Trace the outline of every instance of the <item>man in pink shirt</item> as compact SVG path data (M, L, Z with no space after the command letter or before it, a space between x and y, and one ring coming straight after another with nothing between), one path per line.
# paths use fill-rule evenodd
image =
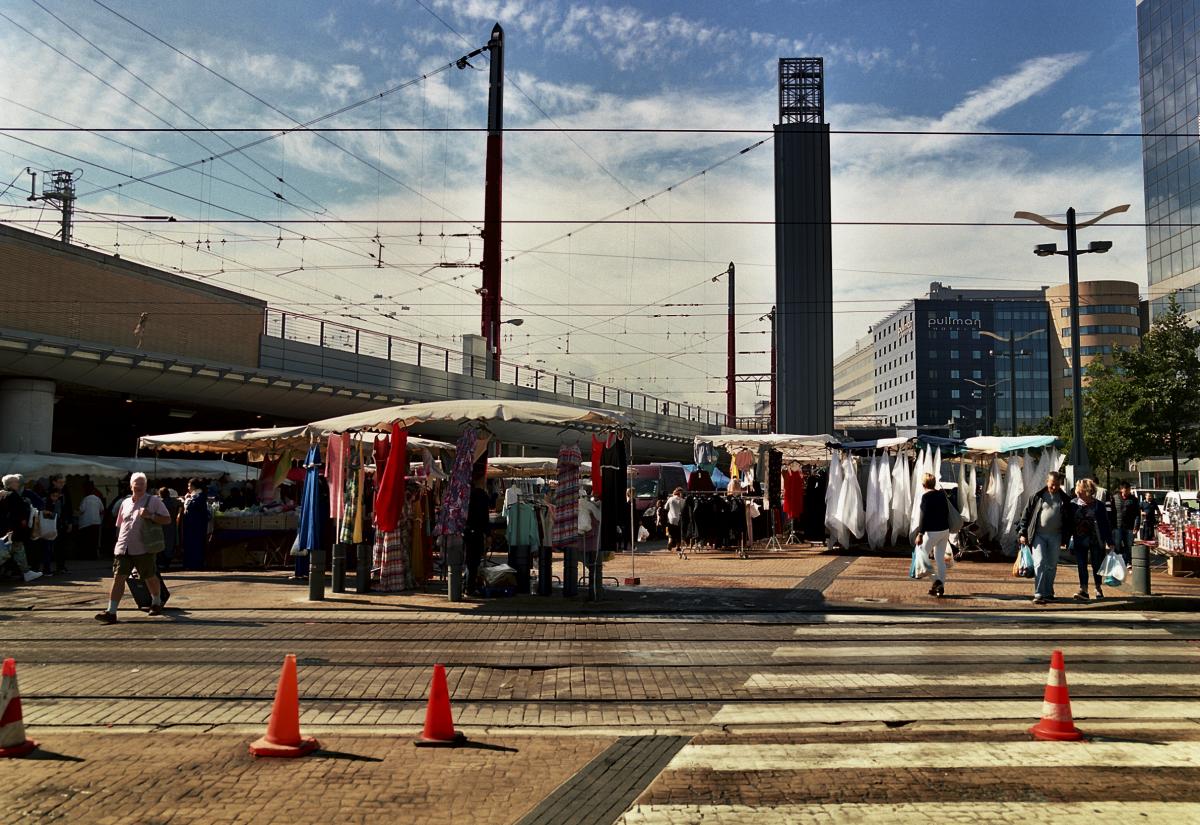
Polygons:
M135 569L151 594L152 604L148 614L155 616L162 613L161 589L155 561L157 551L147 550L142 535L143 519L163 526L170 522L169 512L160 497L147 493L147 478L144 473L138 472L132 475L130 481L132 495L123 501L117 513L116 527L117 537L114 549L113 578L107 610L94 615L96 620L108 624L116 623L118 605L124 593L126 579Z

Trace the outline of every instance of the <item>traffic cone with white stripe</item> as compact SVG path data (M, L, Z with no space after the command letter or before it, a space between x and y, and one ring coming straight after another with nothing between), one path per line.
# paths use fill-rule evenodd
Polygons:
M23 721L23 716L16 674L16 666L14 658L5 658L0 678L0 758L25 756L38 746L37 742L26 737Z
M1065 672L1064 659L1061 650L1054 650L1045 688L1041 720L1028 731L1037 739L1056 741L1079 741L1085 736L1074 726Z

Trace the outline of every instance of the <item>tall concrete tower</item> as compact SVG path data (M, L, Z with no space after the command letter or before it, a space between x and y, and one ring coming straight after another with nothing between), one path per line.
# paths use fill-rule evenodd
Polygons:
M779 60L779 123L775 127L776 264L777 432L793 434L829 433L833 427L833 336L829 127L824 121L822 58L785 58Z

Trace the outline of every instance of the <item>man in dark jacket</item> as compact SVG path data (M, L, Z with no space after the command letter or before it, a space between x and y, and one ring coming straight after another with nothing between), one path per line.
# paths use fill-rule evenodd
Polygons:
M1113 539L1118 551L1122 556L1127 566L1131 564L1132 543L1141 522L1141 509L1138 501L1131 491L1131 485L1124 481L1119 484L1119 494L1108 501L1111 512L1110 521L1113 528Z
M1019 545L1030 547L1034 563L1034 604L1043 605L1054 599L1054 585L1060 552L1074 532L1074 505L1071 499L1062 489L1063 475L1057 472L1050 472L1047 477L1045 488L1037 492L1031 499L1023 515L1019 530Z

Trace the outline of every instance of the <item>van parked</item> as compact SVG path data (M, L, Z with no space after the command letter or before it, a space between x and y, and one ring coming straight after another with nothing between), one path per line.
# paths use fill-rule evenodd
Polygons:
M649 464L631 465L628 469L630 483L634 490L637 522L648 529L653 537L662 537L663 529L657 525L657 507L659 500L668 497L676 487L686 488L686 475L681 463L651 463Z

